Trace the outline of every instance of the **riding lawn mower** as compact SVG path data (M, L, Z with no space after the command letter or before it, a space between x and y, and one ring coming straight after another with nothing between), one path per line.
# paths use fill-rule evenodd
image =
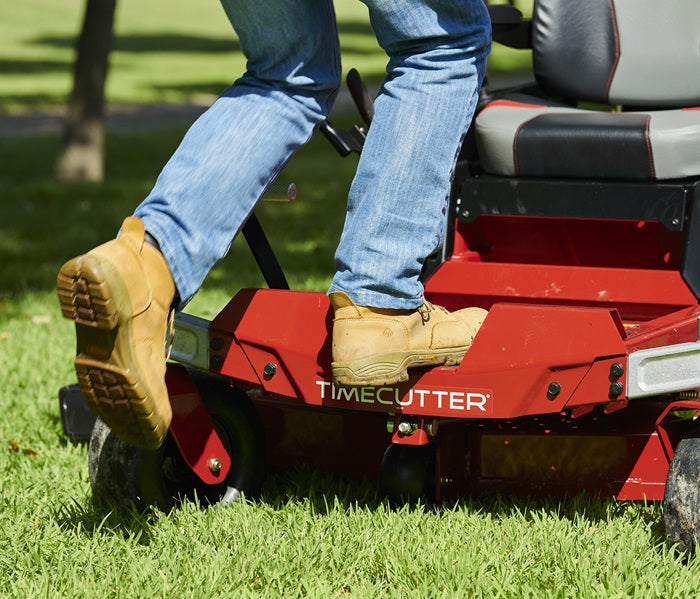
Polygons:
M94 494L114 502L168 508L183 496L223 505L259 487L266 467L293 467L305 464L343 477L375 477L381 491L394 500L428 499L434 502L492 494L571 496L583 492L625 500L662 500L668 540L692 551L700 531L700 248L700 4L695 0L535 0L531 19L509 5L490 6L495 41L533 53L533 81L506 89L482 88L477 112L454 171L446 237L440 250L426 260L423 273L426 299L452 310L478 305L489 313L461 364L412 370L406 383L381 387L343 387L332 384L330 340L332 310L325 292L292 291L254 214L242 230L270 288L240 290L212 321L178 313L166 380L174 413L169 436L158 451L140 450L121 441L90 414L76 385L59 392L65 432L74 437L90 434L89 469ZM351 71L347 82L365 123L344 131L325 121L320 130L341 154L359 152L372 116L372 101L357 72Z

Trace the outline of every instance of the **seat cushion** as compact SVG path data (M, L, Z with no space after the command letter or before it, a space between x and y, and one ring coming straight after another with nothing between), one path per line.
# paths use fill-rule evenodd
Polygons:
M481 111L476 120L476 137L483 168L487 173L510 176L615 179L632 180L661 180L700 176L700 107L636 112L605 112L574 108L562 105L545 105L534 98L530 101L495 100Z
M693 0L660 1L656 0L537 0L534 4L532 31L534 73L540 87L547 96L637 107L671 108L696 105L700 102L700 2Z

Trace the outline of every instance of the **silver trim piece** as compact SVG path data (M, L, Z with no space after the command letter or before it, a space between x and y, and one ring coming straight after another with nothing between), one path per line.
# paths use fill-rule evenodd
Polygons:
M636 398L682 391L700 389L700 341L684 343L636 351L629 355L627 365L627 387L626 394L628 398Z
M209 367L209 349L208 328L211 321L185 313L177 312L175 316L175 332L170 356L172 360L207 370Z

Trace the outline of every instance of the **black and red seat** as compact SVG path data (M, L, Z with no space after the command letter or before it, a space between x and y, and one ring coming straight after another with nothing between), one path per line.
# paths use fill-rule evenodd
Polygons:
M534 75L543 96L514 95L493 101L477 116L476 132L481 161L486 172L506 176L663 180L700 176L700 1L691 0L536 0L531 25ZM585 103L594 103L596 108L584 108Z
M470 253L470 260L601 266L620 268L679 270L694 295L700 299L700 0L535 0L532 19L525 19L509 5L491 6L495 41L532 49L535 85L481 94L490 100L482 103L455 177L457 233ZM540 236L540 240L522 241L523 236Z

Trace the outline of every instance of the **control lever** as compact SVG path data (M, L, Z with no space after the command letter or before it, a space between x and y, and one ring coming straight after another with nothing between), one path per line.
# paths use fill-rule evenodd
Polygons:
M374 118L374 105L373 100L368 91L366 86L359 73L354 67L347 73L346 82L350 93L364 123L369 126Z
M360 154L365 140L365 132L355 124L350 130L337 129L331 124L329 120L325 120L321 124L319 128L321 132L331 143L339 154L344 157L353 152Z
M348 130L339 129L333 126L329 120L325 120L319 127L320 131L331 143L339 154L344 157L353 152L360 154L366 137L366 130L356 124ZM346 83L356 106L364 123L369 127L374 115L374 106L373 101L358 71L353 68L347 74Z

